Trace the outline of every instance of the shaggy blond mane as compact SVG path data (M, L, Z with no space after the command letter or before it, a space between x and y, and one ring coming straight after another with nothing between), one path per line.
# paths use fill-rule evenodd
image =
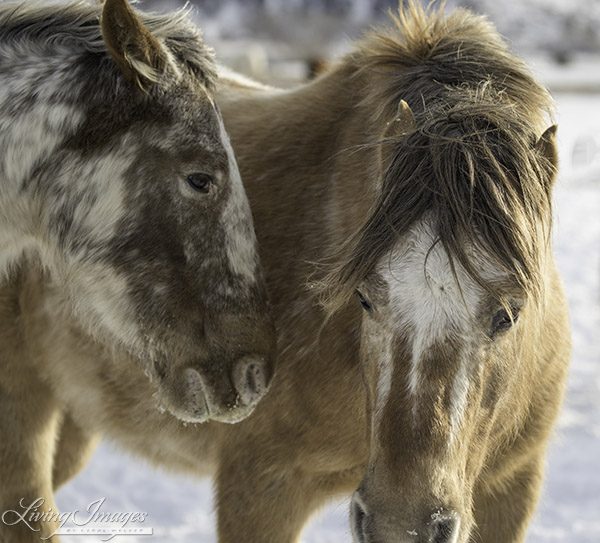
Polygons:
M371 214L358 232L336 255L336 263L324 282L324 303L329 312L339 308L401 237L425 215L434 217L438 240L447 251L453 266L457 262L486 290L501 301L504 293L486 281L468 257L468 247L477 247L513 278L517 286L534 295L538 289L540 254L545 250L551 215L550 185L554 174L554 165L534 147L554 108L548 92L535 81L521 61L510 52L505 42L486 19L460 9L444 17L440 9L425 9L415 2L410 2L392 17L393 25L388 28L371 30L359 44L347 62L354 66L356 76L368 81L361 105L375 119L381 135L387 123L394 119L400 101L405 100L415 113L416 129L403 138L379 140L374 143L391 149L392 160L383 175L380 192Z

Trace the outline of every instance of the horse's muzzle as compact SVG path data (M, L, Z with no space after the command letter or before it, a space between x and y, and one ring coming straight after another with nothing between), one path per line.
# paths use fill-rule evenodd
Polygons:
M441 509L434 512L425 520L417 523L409 529L400 527L395 528L388 525L385 529L378 525L382 519L370 512L361 497L358 491L352 496L350 516L353 539L355 543L389 542L408 543L458 543L460 530L460 517L453 511L445 511Z
M162 406L183 422L199 423L211 420L227 423L236 423L250 415L257 404L266 395L272 374L268 363L262 356L245 356L235 363L230 373L225 368L208 371L195 367L188 367L170 379L164 380L159 386L159 394Z

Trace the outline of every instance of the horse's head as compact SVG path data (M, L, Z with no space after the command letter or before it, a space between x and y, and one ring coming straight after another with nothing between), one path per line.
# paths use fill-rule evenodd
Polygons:
M415 542L424 543L467 543L474 523L473 495L486 489L475 488L478 475L490 466L503 442L497 434L517 429L529 409L528 392L536 372L530 353L544 296L545 256L550 215L550 187L556 163L553 126L537 142L519 121L499 127L476 112L446 111L444 117L423 115L423 126L418 126L409 107L402 103L397 118L388 125L380 155L382 182L374 211L351 246L349 260L335 272L334 284L355 289L363 309L360 354L364 382L367 388L370 450L364 477L352 500L351 519L354 538L359 543Z
M180 419L197 422L212 419L233 423L248 415L266 391L272 375L274 337L264 280L261 272L251 212L221 116L210 94L216 76L211 54L192 25L182 20L146 17L143 24L124 0L105 0L98 49L79 56L74 94L80 93L77 103L69 107L75 128L59 153L63 153L43 205L47 211L50 235L44 244L58 283L65 286L81 320L97 337L120 345L141 360L148 376L157 380L159 401Z

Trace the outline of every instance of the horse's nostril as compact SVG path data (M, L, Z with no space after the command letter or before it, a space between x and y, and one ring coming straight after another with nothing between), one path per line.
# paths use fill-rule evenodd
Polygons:
M460 524L460 520L456 514L452 513L445 515L433 515L434 521L430 524L431 530L430 543L456 543L459 534Z
M356 543L367 543L365 532L365 523L367 515L359 497L356 491L352 499L351 508L351 525L353 537Z
M234 369L233 376L234 385L240 396L241 401L244 405L249 406L254 404L264 396L268 389L268 385L264 362L263 358L245 357L237 363Z

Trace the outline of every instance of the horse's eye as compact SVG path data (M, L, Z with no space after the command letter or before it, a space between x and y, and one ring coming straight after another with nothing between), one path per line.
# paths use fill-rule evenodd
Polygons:
M516 323L519 317L519 310L516 308L511 308L511 314L509 314L505 308L501 310L493 317L491 331L492 336L500 332L508 329L515 323Z
M360 291L357 290L356 292L361 305L366 311L370 313L372 310L372 306L363 295Z
M188 175L186 179L189 185L196 191L205 194L209 192L211 186L214 182L213 177L207 174L201 173L195 173Z

